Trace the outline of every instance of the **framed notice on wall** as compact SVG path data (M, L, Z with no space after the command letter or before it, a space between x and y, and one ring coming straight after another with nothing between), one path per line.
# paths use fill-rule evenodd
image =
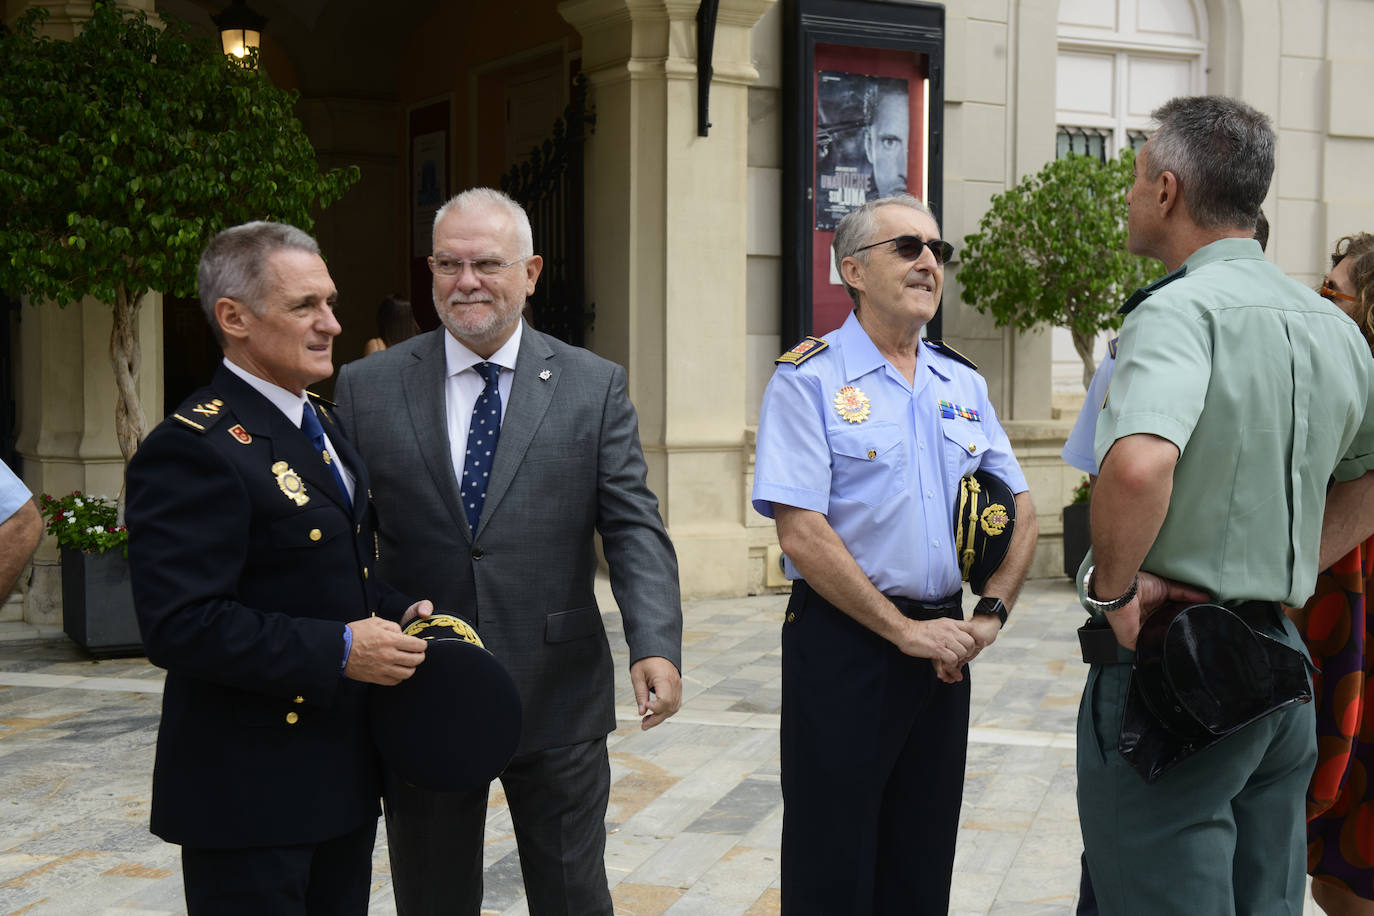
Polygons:
M822 334L842 324L852 307L830 253L834 232L841 218L866 201L905 192L925 200L938 217L941 212L940 154L942 127L943 8L933 4L895 4L866 0L801 0L788 6L784 131L784 228L785 248L800 255L784 264L784 338L790 341L807 334ZM938 313L928 330L932 337L938 334Z

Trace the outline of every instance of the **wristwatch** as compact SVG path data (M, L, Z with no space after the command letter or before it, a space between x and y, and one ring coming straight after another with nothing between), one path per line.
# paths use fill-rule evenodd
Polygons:
M1001 598L985 597L979 600L972 613L976 615L980 614L995 615L999 620L999 628L1005 626L1008 618L1008 611Z
M1135 598L1138 587L1138 576L1134 577L1125 593L1114 599L1107 601L1099 600L1093 596L1093 583L1095 566L1091 566L1085 575L1082 602L1086 609L1095 613L1107 613L1119 610L1127 605Z

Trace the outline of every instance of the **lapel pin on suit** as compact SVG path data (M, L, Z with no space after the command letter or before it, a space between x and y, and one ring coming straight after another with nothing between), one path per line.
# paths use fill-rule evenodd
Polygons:
M539 378L543 381L548 381L552 374L550 370L545 369L539 373Z

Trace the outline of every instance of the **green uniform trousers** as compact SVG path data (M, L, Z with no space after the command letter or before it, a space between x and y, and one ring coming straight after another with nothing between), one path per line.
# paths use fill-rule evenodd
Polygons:
M1123 664L1091 666L1080 706L1077 734L1078 801L1081 829L1099 909L1103 916L1278 916L1302 916L1305 887L1306 844L1304 796L1316 759L1315 713L1311 703L1287 708L1266 717L1180 764L1149 786L1121 757L1116 748L1134 653L1118 648ZM1296 640L1293 630L1283 642Z

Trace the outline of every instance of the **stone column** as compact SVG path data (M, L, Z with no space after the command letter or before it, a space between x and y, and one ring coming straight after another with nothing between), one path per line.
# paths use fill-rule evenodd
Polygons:
M747 590L748 550L743 515L745 424L747 193L748 86L759 78L750 54L750 30L774 0L721 0L714 40L709 136L697 135L696 0L565 0L558 10L583 36L582 68L589 80L597 124L586 148L588 295L596 306L596 323L588 341L595 351L627 367L651 477L679 556L685 595L739 595Z
M112 307L89 298L61 309L53 303L25 304L21 313L18 351L15 362L18 416L17 447L23 459L25 481L31 492L59 494L74 490L117 497L123 485L124 462L115 437L116 388L109 353ZM161 294L145 296L137 320L143 359L137 387L150 427L163 417ZM60 588L57 545L54 540L46 537L34 559L34 576L25 600L25 619L32 624L60 623Z

